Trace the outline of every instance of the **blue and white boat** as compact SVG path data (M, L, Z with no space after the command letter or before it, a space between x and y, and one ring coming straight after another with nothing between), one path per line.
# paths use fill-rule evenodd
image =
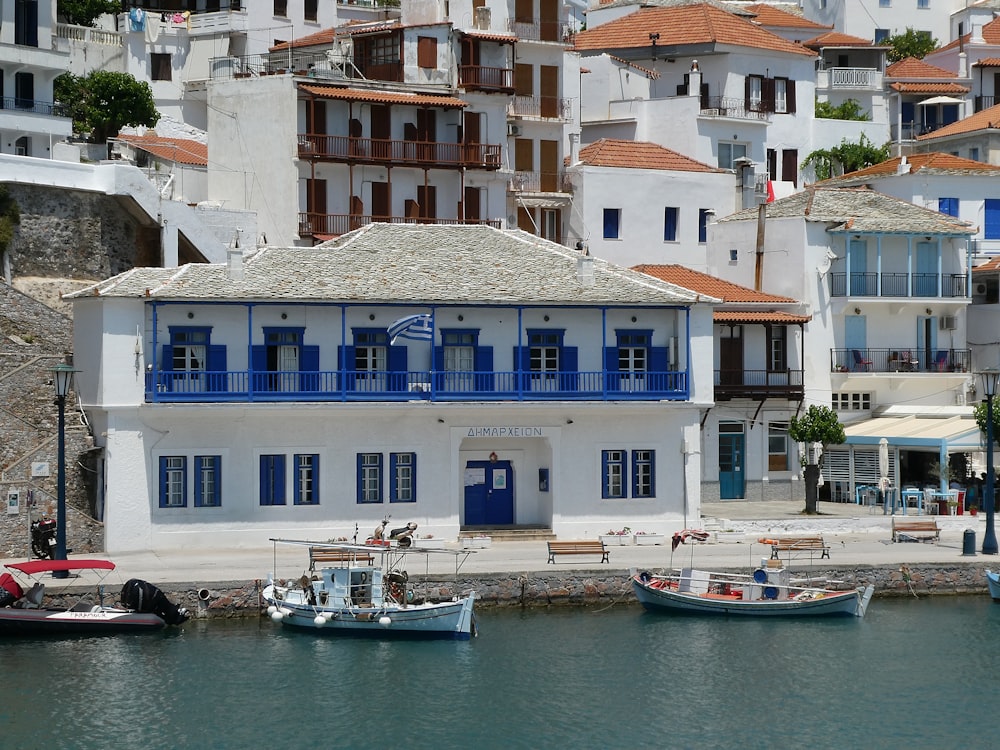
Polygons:
M987 569L985 573L989 592L992 599L997 602L1000 602L1000 574Z
M404 563L431 555L454 555L456 573L471 551L412 547L383 542L368 544L330 543L272 539L275 543L307 545L310 549L310 569L298 579L278 582L269 575L263 594L270 619L285 626L336 635L361 635L377 637L444 638L467 640L476 634L474 610L475 592L469 592L443 601L424 596L410 582Z

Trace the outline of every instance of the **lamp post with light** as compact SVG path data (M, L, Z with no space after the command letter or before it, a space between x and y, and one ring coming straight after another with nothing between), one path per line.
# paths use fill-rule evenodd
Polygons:
M56 394L56 401L58 408L58 447L57 470L57 518L55 559L64 561L67 557L66 538L66 497L65 454L65 402L72 385L73 375L76 371L73 367L64 363L51 367ZM54 571L53 578L68 578L68 571Z
M998 379L1000 379L1000 370L987 370L980 373L987 404L986 455L986 476L983 500L986 508L986 526L981 552L985 554L994 555L998 553L998 544L994 524L995 497L994 458L994 446L993 401L997 391Z

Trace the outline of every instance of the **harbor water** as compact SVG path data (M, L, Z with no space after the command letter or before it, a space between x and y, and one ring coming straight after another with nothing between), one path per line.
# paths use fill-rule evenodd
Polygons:
M191 621L175 632L66 639L0 640L0 748L365 748L395 746L405 748L992 748L1000 746L996 724L1000 606L985 596L874 600L866 617L787 621L654 615L620 603L605 609L480 610L478 639L426 642L349 639L287 631L266 619Z

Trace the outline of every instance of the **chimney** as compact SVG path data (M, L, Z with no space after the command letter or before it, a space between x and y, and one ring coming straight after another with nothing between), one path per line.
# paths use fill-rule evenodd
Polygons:
M688 96L700 97L702 76L698 62L695 58L691 64L688 76Z
M986 44L982 34L983 25L981 21L973 22L972 31L969 40L969 44Z
M594 285L594 272L593 259L586 244L581 241L576 244L576 249L583 252L577 263L578 277L582 287L591 287Z
M965 78L968 76L967 55L963 50L958 56L958 78Z
M911 166L908 162L906 155L902 155L899 164L897 168L897 175L901 175L909 173L911 170Z
M242 281L244 277L243 260L243 253L239 243L239 231L237 230L233 244L227 250L227 262L229 279L235 281Z
M571 166L579 163L579 151L580 133L569 133L570 153L570 157L569 161Z

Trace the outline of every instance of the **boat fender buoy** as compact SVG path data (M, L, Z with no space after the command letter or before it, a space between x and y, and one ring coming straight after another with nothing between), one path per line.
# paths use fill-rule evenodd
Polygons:
M753 578L754 582L761 584L767 582L767 571L763 569L756 569L753 574Z
M314 624L318 627L324 627L327 621L323 615L317 615L314 619Z
M270 614L271 619L275 622L281 622L284 616L282 612L278 610L276 610Z
M382 627L387 628L391 625L392 622L390 617L384 615L379 618L378 622Z
M773 600L778 598L778 589L772 586L768 586L763 589L763 595L765 599Z

